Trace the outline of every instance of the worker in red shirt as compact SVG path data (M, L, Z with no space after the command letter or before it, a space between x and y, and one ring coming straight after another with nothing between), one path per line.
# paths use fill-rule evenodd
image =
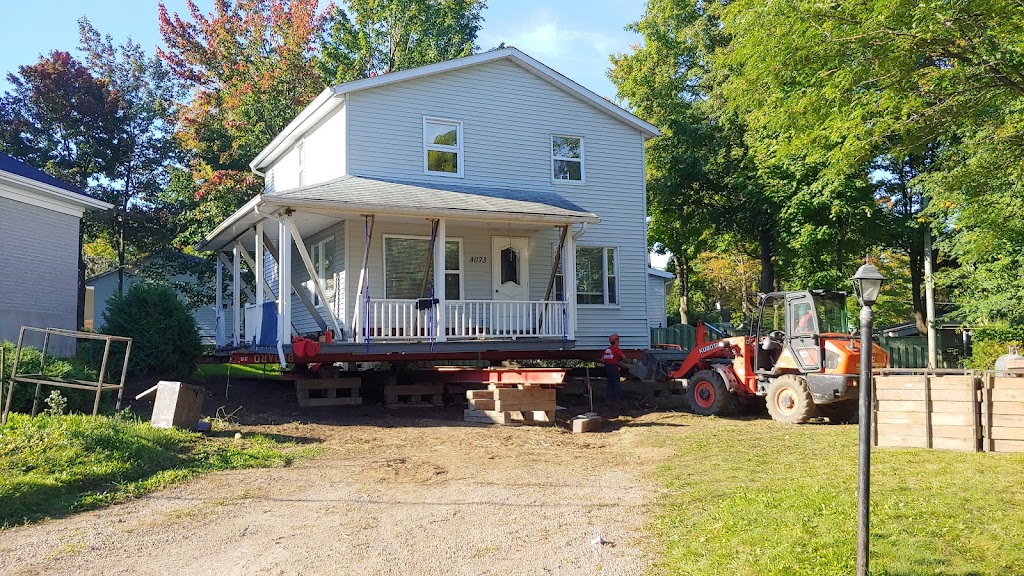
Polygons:
M602 359L606 372L606 395L608 400L613 402L619 400L621 396L621 384L619 367L621 361L627 359L619 346L619 337L617 333L613 333L608 337L609 341L609 345L603 352Z

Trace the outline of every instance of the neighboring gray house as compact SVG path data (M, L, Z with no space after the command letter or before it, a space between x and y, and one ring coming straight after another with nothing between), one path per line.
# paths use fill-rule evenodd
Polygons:
M675 278L674 274L664 271L649 267L647 270L648 276L648 322L650 328L667 327L667 304L666 300L667 296L666 291L668 286Z
M645 141L660 134L654 127L514 48L504 48L463 58L346 83L326 89L253 160L251 169L265 176L265 190L213 230L196 248L215 251L234 259L232 278L243 265L268 281L255 287L258 302L278 302L247 318L273 320L278 332L229 326L239 344L259 333L265 350L272 340L279 354L287 353L291 335L331 329L342 337L337 346L361 350L369 340L380 351L410 351L429 343L432 350L473 350L470 346L603 349L609 332L619 332L624 349L649 346L648 253L646 238Z
M80 222L85 210L105 210L113 206L88 196L82 191L8 155L0 153L0 340L17 340L21 325L77 329L78 282L79 256L81 251Z
M104 323L103 315L106 310L106 305L109 298L117 293L118 274L116 268L86 280L86 305L85 326L100 329ZM215 344L217 314L214 304L209 304L192 309L192 314L196 322L201 341L205 345ZM132 286L141 280L136 273L140 273L139 266L145 267L150 260L144 258L140 265L125 272L123 289L126 293ZM185 274L179 274L164 278L172 286L181 283L193 283L197 281L195 275ZM230 325L231 317L229 308L225 322ZM182 295L181 300L187 300Z

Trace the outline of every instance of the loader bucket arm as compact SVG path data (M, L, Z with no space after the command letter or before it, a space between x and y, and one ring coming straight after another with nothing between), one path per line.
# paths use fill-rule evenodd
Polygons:
M700 335L701 325L698 325L698 337L697 341L698 345L690 352L677 370L668 373L668 378L686 378L702 361L713 358L733 358L735 354L731 344L724 340L720 340L709 343L701 344Z

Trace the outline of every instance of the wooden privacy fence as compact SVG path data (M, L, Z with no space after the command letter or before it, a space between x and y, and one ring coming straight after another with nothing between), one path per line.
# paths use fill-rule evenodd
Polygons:
M1015 373L960 370L886 369L878 372L874 378L874 424L872 432L873 443L877 446L934 448L970 451L1024 452L1024 370Z
M695 347L696 337L696 327L685 324L679 324L663 328L651 328L651 342L652 346L667 344L678 345L684 350L690 350Z

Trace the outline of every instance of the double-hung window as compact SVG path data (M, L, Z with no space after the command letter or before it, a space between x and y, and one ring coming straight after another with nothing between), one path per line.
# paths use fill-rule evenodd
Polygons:
M425 117L423 121L424 167L425 174L463 177L463 145L462 122Z
M335 291L335 281L332 268L334 253L334 237L332 236L314 243L310 248L310 256L317 278L324 289L325 294L328 299L333 299ZM311 278L307 283L307 288L315 306L324 308L325 304L320 298L312 282L317 281Z
M617 249L613 247L578 246L576 251L577 293L577 303L581 305L619 305L618 296L617 273ZM564 299L563 286L563 276L560 264L556 279L556 299L560 300Z
M584 140L580 137L557 135L551 135L552 178L557 181L565 181L581 183L585 181L584 158Z
M430 290L433 286L433 271L436 264L431 257L431 242L429 237L386 236L384 238L384 259L385 297L391 299L416 299L430 297ZM463 281L463 271L460 239L447 239L445 246L445 277L444 296L446 300L456 300L461 299ZM435 290L434 297L439 298L440 294Z

